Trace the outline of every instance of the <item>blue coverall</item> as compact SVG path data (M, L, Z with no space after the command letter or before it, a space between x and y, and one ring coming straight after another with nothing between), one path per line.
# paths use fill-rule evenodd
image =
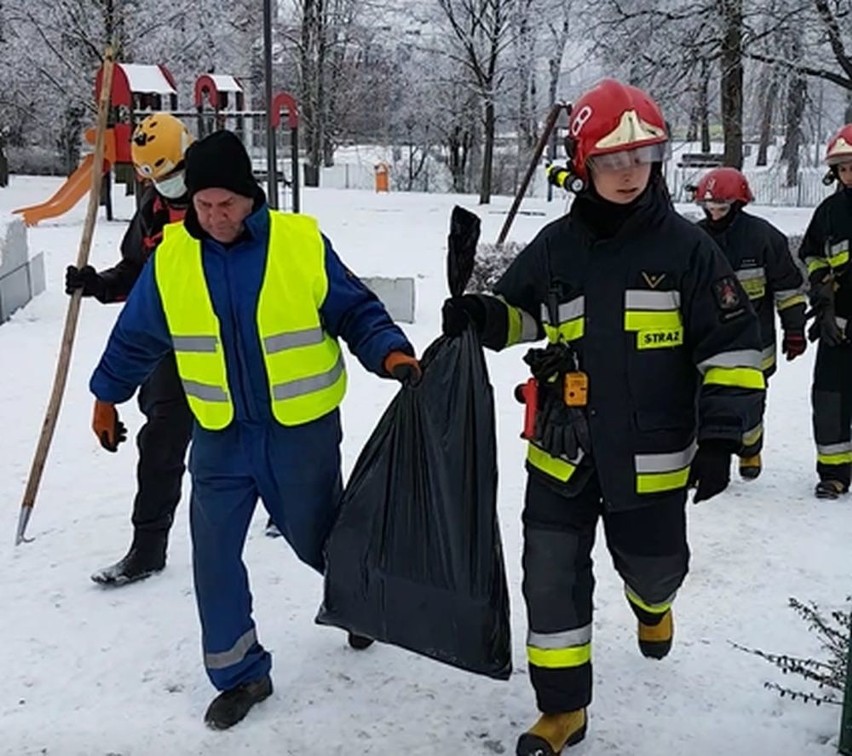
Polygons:
M287 428L273 418L255 313L265 268L269 230L268 208L264 204L245 219L245 234L228 248L205 236L202 241L203 266L213 305L218 317L236 420L223 431L207 431L195 425L189 463L192 482L190 513L195 588L201 623L205 665L212 684L221 691L264 677L271 669L271 656L259 643L251 613L251 594L241 552L258 497L299 558L317 570L323 571L323 547L334 520L342 491L340 461L341 426L338 409L313 422ZM90 381L91 392L100 400L117 404L128 401L172 346L152 265L149 259L113 329L105 351ZM377 298L340 261L328 240L324 238L328 294L320 310L322 324L329 335L342 337L367 370L387 378L382 363L392 350L413 354L413 348Z

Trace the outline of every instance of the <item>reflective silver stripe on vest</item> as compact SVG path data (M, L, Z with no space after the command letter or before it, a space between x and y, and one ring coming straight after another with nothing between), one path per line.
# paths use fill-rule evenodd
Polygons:
M852 441L842 442L834 444L824 445L817 445L817 450L819 454L826 455L832 455L852 452Z
M736 271L737 280L744 281L758 279L765 280L765 270L762 266L757 268L743 269Z
M698 364L698 368L701 373L705 373L708 369L716 367L731 368L748 367L757 369L761 369L762 358L760 352L756 350L732 350L734 351L720 353Z
M559 323L563 323L570 320L583 316L585 308L585 300L584 296L580 296L558 306L558 313ZM541 307L541 317L543 322L553 325L558 325L550 322L549 309L544 303Z
M528 634L527 645L546 650L555 650L584 645L591 642L592 638L592 625L588 624L584 626L576 629L552 633L540 633L529 631Z
M679 309L681 301L679 291L625 290L625 308L629 310L642 310L663 311Z
M172 336L174 351L181 352L214 353L217 351L218 341L217 337L213 336Z
M697 444L694 440L689 447L678 452L658 454L643 454L635 455L636 470L638 474L649 474L671 472L680 470L690 465L697 449Z
M845 318L836 315L835 319L837 326L844 332L848 324L848 320Z
M264 346L267 354L274 354L289 349L320 344L324 341L324 333L321 327L318 327L299 331L288 332L266 337L264 340Z
M213 653L207 653L204 655L205 665L207 669L224 669L230 666L237 664L243 660L248 652L257 642L256 630L253 627L238 639L231 649L223 652Z
M208 384L201 383L197 381L183 379L182 383L185 393L188 395L204 401L215 402L229 402L228 394L221 387Z
M272 395L275 400L286 400L316 392L334 385L344 371L343 359L341 355L334 366L327 372L319 375L299 379L272 386Z

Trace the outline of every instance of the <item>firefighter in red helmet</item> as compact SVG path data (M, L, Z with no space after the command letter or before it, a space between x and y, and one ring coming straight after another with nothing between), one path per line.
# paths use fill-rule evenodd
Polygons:
M803 276L790 253L786 237L769 222L744 212L744 207L754 199L745 175L733 167L722 167L711 170L703 176L696 189L695 202L704 209L706 218L697 224L710 234L725 254L757 314L760 322L762 343L761 366L767 381L776 369L775 309L777 309L783 330L781 349L788 361L802 355L806 349L805 330L806 295ZM739 473L748 480L758 477L762 468L760 453L763 445L763 427L759 425L746 432L739 455Z
M808 332L809 339L818 342L812 390L813 431L817 448L817 471L819 479L815 491L817 498L835 499L849 490L852 465L852 345L849 322L852 317L852 282L849 277L850 241L852 237L852 124L846 124L828 142L825 159L831 175L837 181L837 191L827 198L816 208L799 250L799 257L807 268L810 287L809 295L815 320Z
M760 423L764 388L758 323L751 304L726 259L705 234L673 211L661 171L668 133L660 109L644 91L607 78L577 100L570 117L570 173L585 183L566 216L546 226L513 262L490 294L467 294L444 302L443 330L449 337L473 326L485 346L497 350L519 343L548 339L545 348L530 349L524 359L533 374L519 395L527 402L527 483L524 512L523 590L528 614L527 656L540 717L518 740L517 755L551 756L584 738L592 692L592 549L598 519L602 519L608 547L637 621L638 647L644 656L660 660L668 654L673 640L672 601L687 572L689 554L685 522L687 487L696 484L695 502L715 497L729 485L731 456L740 449L744 432Z

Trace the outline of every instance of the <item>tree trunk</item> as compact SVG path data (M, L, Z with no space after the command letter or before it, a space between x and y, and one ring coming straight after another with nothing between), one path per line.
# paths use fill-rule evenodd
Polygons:
M800 160L800 150L802 138L801 126L805 107L807 91L807 82L803 76L794 74L789 83L788 92L786 128L786 137L782 158L787 160L786 187L798 186Z
M743 68L742 51L743 19L742 0L719 0L723 26L723 34L720 61L721 69L721 109L724 140L724 165L741 168L743 159Z
M769 75L769 80L764 90L761 106L760 133L758 151L756 161L756 166L766 166L768 162L768 147L772 139L772 125L775 103L779 89L779 76L777 70L774 66Z
M701 150L704 154L711 152L711 145L709 119L709 92L710 70L706 60L702 60L701 67L701 74L699 86L698 101L698 116L701 144Z
M494 103L489 94L485 107L484 133L483 156L480 189L479 204L490 204L492 188L493 159L495 135L496 116Z

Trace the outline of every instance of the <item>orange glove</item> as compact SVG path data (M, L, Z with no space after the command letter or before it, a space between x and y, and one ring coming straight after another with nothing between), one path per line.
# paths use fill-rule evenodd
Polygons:
M127 437L126 427L120 420L114 404L96 399L93 414L92 428L102 447L111 452L116 452L119 444L125 441Z
M385 359L383 365L386 372L404 385L416 385L420 380L422 372L417 359L401 351L392 351Z

